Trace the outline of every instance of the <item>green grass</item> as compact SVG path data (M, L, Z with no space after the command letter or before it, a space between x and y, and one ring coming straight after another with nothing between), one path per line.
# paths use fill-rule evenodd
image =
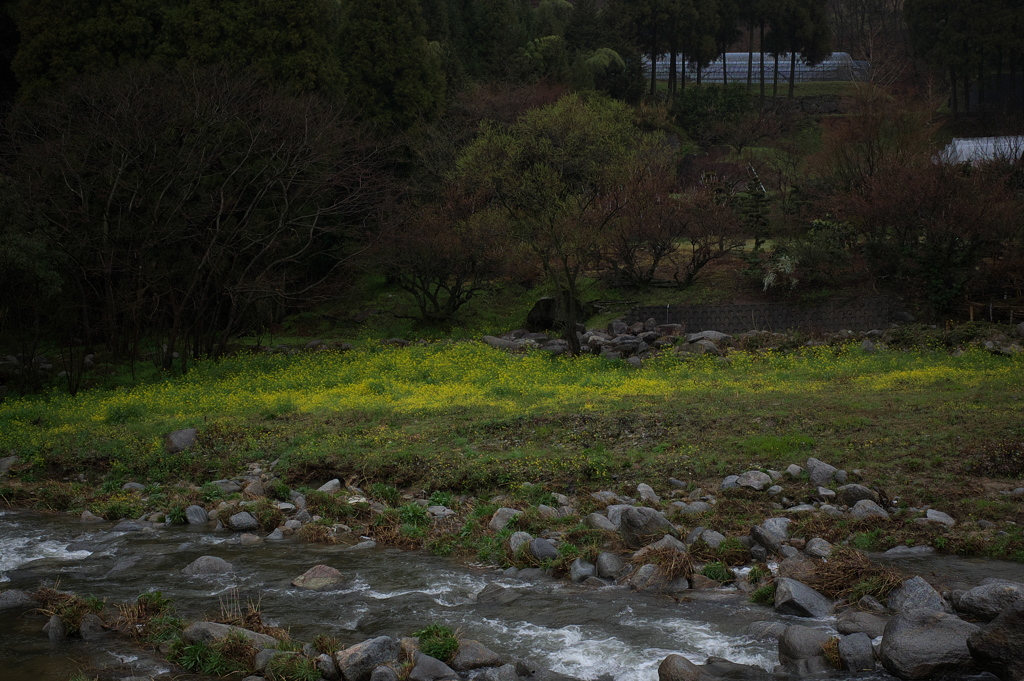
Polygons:
M0 481L0 496L57 510L90 507L108 517L138 517L140 497L118 491L122 480L168 484L181 479L200 484L240 472L249 461L281 459L278 470L287 485L315 487L330 478L356 473L374 496L396 505L398 489L414 485L448 494L507 489L532 504L551 503L549 492L658 483L672 476L711 486L719 476L761 466L801 463L813 455L839 467L868 469L873 482L912 503L928 489L922 480L946 487L973 464L994 467L1001 448L981 446L1024 436L1018 401L1024 387L1024 357L1007 358L972 349L959 357L929 350L864 354L854 346L808 348L789 353L732 352L727 359L667 355L647 361L642 371L591 356L563 360L540 353L511 355L474 342L444 342L406 348L365 348L346 353L319 352L294 355L242 355L215 362L200 362L188 376L117 390L88 390L74 398L56 393L8 400L0 406L0 451L14 451L25 461L16 483ZM201 430L194 449L174 456L163 453L163 433L192 425ZM963 515L999 520L1021 515L1007 504L964 502ZM310 506L332 505L316 512L339 520L356 510L309 495ZM208 504L223 496L209 484L200 493ZM62 477L84 475L94 487L61 482ZM293 406L287 414L266 415L285 400ZM108 419L110 413L138 414L130 419ZM96 495L95 484L107 480L106 494ZM17 485L47 483L28 493Z

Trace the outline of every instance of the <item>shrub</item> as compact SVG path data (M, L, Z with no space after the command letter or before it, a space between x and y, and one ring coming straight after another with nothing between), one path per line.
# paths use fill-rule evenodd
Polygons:
M265 669L265 678L269 681L317 681L322 676L314 660L295 654L278 654L272 658Z
M734 575L724 563L716 561L706 564L701 570L702 575L710 579L721 582L728 582L733 581Z
M430 494L429 500L431 505L444 506L450 508L454 503L454 496L452 493L444 491L435 491Z
M776 586L773 582L760 587L751 593L750 597L750 601L757 604L768 605L774 605L775 598Z
M391 506L397 506L401 500L401 493L395 487L381 483L372 483L369 488L370 496L376 500Z
M438 623L434 623L412 635L418 638L420 651L425 654L447 663L453 658L459 647L458 638L450 627Z

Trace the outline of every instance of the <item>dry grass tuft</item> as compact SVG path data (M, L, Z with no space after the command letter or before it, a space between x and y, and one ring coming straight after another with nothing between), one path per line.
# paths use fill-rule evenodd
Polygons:
M826 642L822 644L822 648L824 656L831 666L837 669L842 669L842 664L839 652L839 637L832 637Z
M240 596L238 589L232 589L226 597L220 597L220 617L214 621L221 623L240 627L254 632L268 635L280 641L290 641L290 634L284 629L265 624L262 619L261 610L261 600L248 599L243 613Z
M884 599L890 592L901 584L904 578L901 573L873 562L864 553L848 547L836 546L828 560L817 565L814 575L808 580L807 584L828 597L852 602L867 594Z

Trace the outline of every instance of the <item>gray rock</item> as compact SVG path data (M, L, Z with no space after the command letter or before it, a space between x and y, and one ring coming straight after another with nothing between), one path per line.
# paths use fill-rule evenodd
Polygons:
M932 509L928 509L926 513L925 517L917 520L929 523L937 523L949 527L955 526L956 522L951 516L943 512Z
M476 681L521 681L520 677L514 664L507 664L500 667L487 669L483 671L480 675L476 677Z
M327 587L336 585L344 581L344 575L335 568L321 564L313 567L291 581L292 585L300 588L312 590L319 590Z
M789 465L784 473L788 474L792 478L796 478L800 477L804 473L804 469L798 465L794 464Z
M185 508L186 519L188 524L193 525L203 524L207 523L209 519L206 511L203 507L196 505L191 505Z
M241 485L234 481L223 479L221 480L212 481L211 484L215 485L224 494L233 494L241 491Z
M633 562L637 562L641 560L650 553L667 549L682 553L687 553L687 545L674 537L670 535L665 535L660 539L651 543L634 553L632 557Z
M736 481L739 486L761 491L771 486L773 482L772 478L766 473L759 471L754 470L745 472L738 477Z
M523 592L513 589L503 587L497 584L491 583L486 586L476 595L477 603L481 605L494 606L506 605L515 601L523 596Z
M577 558L572 563L569 570L570 580L575 583L581 583L588 578L596 575L596 566L581 558Z
M533 537L528 532L517 531L510 536L508 540L509 548L513 555L518 554L523 547L528 545L532 541Z
M991 621L1003 612L1024 608L1024 584L1010 581L993 579L987 580L981 585L964 592L956 602L956 606L959 611L970 617L984 621Z
M369 681L374 669L382 665L397 664L399 648L398 641L388 636L380 636L354 645L346 649L335 652L334 658L342 677L346 681Z
M879 495L873 490L860 484L850 484L841 486L837 490L837 496L840 503L847 506L852 506L861 500L867 499L872 501L877 504L880 500Z
M613 553L607 552L601 552L596 559L596 568L597 576L606 579L614 579L621 575L625 568L625 564L620 557Z
M380 665L373 670L370 676L370 681L400 681L401 677L398 672L394 667L386 665Z
M18 456L8 456L6 457L0 458L0 477L7 475L12 467L21 461ZM1 398L0 402L2 402Z
M767 494L771 496L776 496L782 493L783 489L780 485L775 485L768 487Z
M249 531L258 530L260 527L259 522L251 514L246 511L242 511L232 515L228 518L227 525L230 529L237 531Z
M623 499L613 492L605 490L591 493L591 498L601 504L608 505L618 503Z
M559 516L558 510L550 506L543 504L537 506L538 515L542 518L548 520L558 518Z
M645 507L635 507L624 510L618 530L625 544L631 548L639 548L647 544L650 538L666 534L677 535L676 529L659 511Z
M189 576L200 576L233 573L233 568L232 564L218 557L212 556L201 556L182 569L182 573Z
M515 509L504 507L496 510L487 526L494 532L498 532L505 528L508 523L514 518L522 514L522 511Z
M322 678L328 681L337 681L340 677L340 672L332 656L326 653L323 653L316 656L315 661L316 666Z
M875 502L868 499L863 499L856 502L851 510L851 514L856 518L861 519L872 517L877 517L888 518L889 514Z
M761 526L755 526L751 528L750 535L751 539L771 554L780 554L782 547L782 543L776 535L766 530Z
M771 533L781 541L786 541L789 537L789 532L788 528L792 521L786 517L774 517L765 520L759 525L765 530Z
M231 635L241 636L252 643L258 648L276 648L277 640L270 636L239 627L212 622L196 622L187 627L181 634L182 640L189 645L199 643L210 644Z
M758 640L773 640L778 641L786 630L787 625L781 622L765 621L756 621L749 624L745 631L746 635Z
M54 614L50 616L48 623L44 626L44 630L47 634L51 643L57 643L64 640L68 636L67 628L65 624L58 615Z
M707 330L699 332L687 334L686 339L687 342L694 343L701 341L710 341L714 343L719 343L723 341L729 340L733 337L727 334L712 330Z
M551 542L543 538L536 538L529 542L529 550L531 554L535 558L542 561L547 560L553 560L559 557L558 550L553 546Z
M735 475L725 476L720 486L722 490L730 489L739 487L739 477L741 476Z
M634 589L641 590L657 586L659 581L659 573L658 566L650 563L643 565L628 576L626 583Z
M885 628L878 656L886 670L902 679L923 679L943 674L955 675L970 669L972 658L967 646L968 637L981 629L950 614L935 610L918 609L903 612L892 619Z
M605 516L597 512L593 512L584 517L584 524L591 528L613 533L618 528Z
M935 550L933 547L921 545L910 547L903 545L898 545L882 553L887 557L892 558L913 557L934 554Z
M661 502L661 498L655 493L652 487L644 483L642 483L637 486L637 491L641 500L650 503L657 504Z
M197 440L198 431L194 428L174 430L166 436L165 443L165 451L169 454L179 453L193 446Z
M477 641L470 639L460 639L458 651L451 661L451 669L462 672L487 667L498 667L506 663L506 659L502 656L489 649Z
M413 659L414 665L408 677L409 681L435 681L450 680L459 681L460 677L453 669L443 662L437 659L417 651L414 655ZM349 676L345 675L346 681L347 681Z
M267 535L266 539L272 541L284 540L284 534L280 528L276 528Z
M857 603L857 607L866 612L875 613L887 613L888 609L878 599L868 593L860 598Z
M680 511L685 514L697 514L709 512L713 509L712 505L703 501L695 501L685 506L687 507Z
M901 586L891 592L888 597L888 605L891 610L898 613L915 609L923 609L943 611L949 611L950 609L941 596L929 583L919 576L904 580Z
M888 618L853 608L850 608L837 615L836 628L840 634L847 635L858 633L863 633L872 639L882 635Z
M333 493L338 492L342 488L342 484L339 479L335 478L327 482L320 486L317 490L318 492L327 493Z
M823 645L831 640L831 635L823 631L800 625L789 625L778 640L778 651L780 665L791 675L799 677L815 675L830 671L833 671L823 653Z
M88 510L84 510L81 515L80 519L82 523L93 524L105 522L103 518L94 514Z
M781 577L776 580L775 611L779 613L804 617L824 617L830 614L832 609L832 602L824 596L805 584L790 578Z
M139 521L127 520L123 520L111 529L111 532L129 533L142 532L146 530L148 526Z
M717 548L725 541L726 537L722 534L716 531L708 529L702 533L700 538L711 548Z
M127 482L122 485L121 489L124 491L133 492L141 492L146 488L143 484L135 482Z
M253 665L256 671L264 672L272 660L277 657L294 657L299 654L294 651L283 651L275 649L264 649L256 654Z
M633 504L612 504L605 509L608 520L618 529L620 525L622 514L626 509L633 508Z
M967 642L969 650L976 662L983 668L1002 678L1017 681L1024 678L1024 603L1005 610L981 630L970 635Z
M838 469L813 457L807 459L806 468L812 485L816 486L826 486L834 480L834 475Z
M0 592L0 610L11 608L16 608L32 606L36 603L27 592L15 589L9 589L4 591Z
M874 670L876 665L874 652L871 638L866 633L856 633L839 638L838 649L843 669L854 672L869 671Z
M804 553L810 556L820 558L826 558L830 556L833 549L833 546L827 541L823 539L815 537L808 541L804 549Z
M142 558L141 556L133 555L129 555L120 557L106 574L103 579L108 579L117 574L127 571L139 563Z

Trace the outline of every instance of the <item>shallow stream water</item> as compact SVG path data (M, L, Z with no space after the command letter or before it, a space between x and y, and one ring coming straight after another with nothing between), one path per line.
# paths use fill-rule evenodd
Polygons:
M173 601L179 615L189 620L218 614L222 606L258 601L265 620L289 630L295 639L306 641L323 632L348 645L377 635L405 636L437 620L459 630L461 637L476 639L497 652L516 658L527 658L544 667L585 680L607 675L619 681L656 681L658 663L672 652L702 664L711 655L771 670L777 663L777 643L749 639L743 632L750 622L765 619L796 622L831 630L834 621L778 617L770 608L750 604L741 593L726 591L697 591L682 601L619 587L587 588L559 580L526 583L494 570L421 553L382 549L356 551L289 540L242 546L234 534L178 526L153 532L113 533L109 525L83 526L74 519L13 511L0 513L0 588L33 589L56 582L61 589L100 597L112 604L133 601L140 593L159 590ZM45 620L37 615L8 610L0 618L0 668L3 681L64 681L78 669L108 665L142 677L170 669L165 661L112 636L97 641L51 644L41 628ZM1024 565L918 557L912 570L925 573L941 570L956 585L974 585L989 575L1024 581ZM319 562L339 569L348 579L338 588L314 593L290 586L292 579ZM235 573L211 578L189 578L180 570L201 555L216 555L234 564ZM514 589L521 595L511 603L496 606L477 603L475 595L491 582ZM846 678L891 679L883 673Z

